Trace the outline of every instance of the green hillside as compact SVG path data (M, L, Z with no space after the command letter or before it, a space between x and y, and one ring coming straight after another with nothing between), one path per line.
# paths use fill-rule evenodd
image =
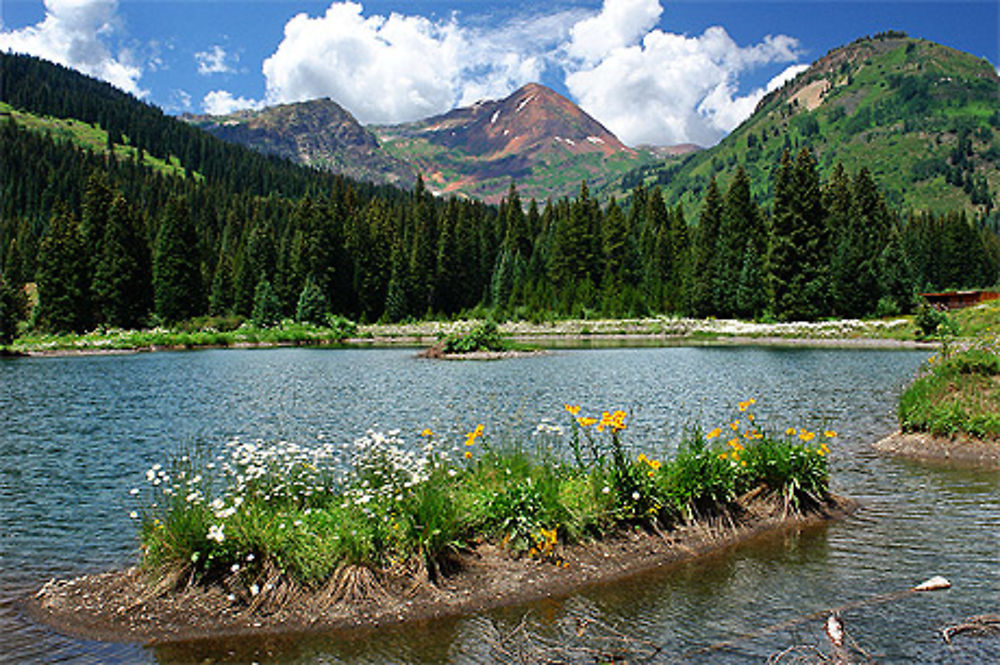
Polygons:
M62 118L39 115L15 109L5 102L0 101L0 123L13 121L26 130L45 133L57 140L67 141L79 148L98 154L107 154L112 152L117 159L140 161L155 171L166 175L183 176L185 171L178 158L172 155L165 159L156 157L134 146L127 135L122 135L118 144L109 140L109 132L98 124L92 124L71 118ZM204 177L199 173L193 173L196 180Z
M641 167L631 172L606 193L624 194L638 184L660 184L667 201L680 201L688 212L694 212L712 175L725 187L739 164L743 165L758 189L753 194L766 205L773 197L768 184L784 150L812 149L824 181L839 161L850 173L866 166L883 189L889 202L900 209L942 212L963 209L971 213L986 213L996 208L1000 186L1000 81L991 63L941 45L891 32L856 41L832 51L786 85L763 99L753 115L715 147L692 155L682 162Z

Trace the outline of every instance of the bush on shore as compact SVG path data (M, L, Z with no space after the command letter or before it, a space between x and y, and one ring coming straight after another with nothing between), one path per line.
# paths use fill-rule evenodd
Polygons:
M923 374L906 389L900 398L898 415L902 431L920 431L942 436L952 436L963 433L979 438L1000 438L1000 335L983 335L976 343L964 350L948 355L933 355L926 364Z

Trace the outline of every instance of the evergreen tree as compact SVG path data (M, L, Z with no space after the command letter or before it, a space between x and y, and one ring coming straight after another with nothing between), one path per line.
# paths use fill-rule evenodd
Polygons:
M326 323L328 311L328 306L326 298L322 290L311 279L307 279L305 284L299 296L296 311L296 321L311 323L315 325L322 325Z
M23 308L16 288L0 274L0 346L10 345L17 333L17 324L23 316Z
M895 315L901 312L911 310L913 303L914 285L912 273L909 262L905 254L901 237L896 224L890 228L886 243L879 256L878 263L880 292L881 296L877 306L876 313L883 315Z
M758 211L751 194L749 177L741 165L737 169L725 196L718 239L717 256L718 267L715 274L714 300L717 304L717 314L725 316L751 316L760 313L739 308L737 294L743 273L750 279L756 270L753 266L746 266L745 256L750 248L759 259L763 238L763 230Z
M109 325L122 328L136 328L141 326L152 306L151 257L139 216L122 195L118 193L112 201L107 217L93 287L102 321Z
M692 270L689 274L690 284L688 288L691 310L695 317L704 317L718 312L714 291L715 279L718 269L718 256L717 252L719 233L722 215L722 200L714 176L709 184L699 217L699 223L695 233L695 239L693 249Z
M60 204L55 207L48 231L42 238L38 263L37 282L39 303L37 315L42 327L51 332L83 332L89 323L89 285L86 279L88 271L88 254L84 247L77 220L65 205Z
M786 320L813 320L827 311L829 242L815 160L807 149L802 149L793 165L787 150L783 156L776 178L774 190L774 209L767 265L767 281L770 307L776 317Z
M202 292L200 260L197 236L184 199L174 197L166 205L157 236L153 264L153 284L155 312L164 322L176 322L201 314Z
M83 246L87 248L85 281L92 286L82 307L87 310L88 327L97 323L103 318L101 295L96 290L98 283L96 277L99 265L103 258L102 244L106 236L106 228L109 222L113 202L118 194L111 186L105 173L101 171L93 171L88 179L83 199L83 213L80 223L80 233Z
M255 289L254 303L252 317L253 323L258 327L264 328L273 326L279 322L281 317L280 304L277 296L268 279L262 278Z
M666 277L667 287L664 294L663 303L664 311L675 313L689 312L690 304L687 287L690 281L688 274L691 257L690 233L684 215L682 205L678 202L671 216L668 238L670 253L670 274Z
M234 273L230 259L220 250L213 277L209 301L209 313L215 316L224 316L234 313Z

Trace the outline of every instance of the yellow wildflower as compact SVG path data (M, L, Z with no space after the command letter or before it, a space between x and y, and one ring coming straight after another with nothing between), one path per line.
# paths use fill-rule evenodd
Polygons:
M720 436L722 431L721 428L716 427L716 428L712 430L706 435L706 439L710 440L719 436Z
M650 460L649 463L653 470L658 470L661 466L661 462L657 460Z
M825 437L830 438L836 438L837 436L837 432L833 430L825 430L824 433L823 433Z
M574 416L577 416L581 408L579 405L564 404L564 407L567 412Z
M643 453L640 453L637 458L638 463L639 462L647 462L648 460L647 456Z
M785 432L786 435L791 436L795 435L797 430L793 427L789 427Z
M799 437L802 441L807 443L815 437L815 433L807 431L802 431L799 435Z
M425 428L425 429L421 431L420 436L423 437L433 437L434 435L432 431L429 428Z
M470 451L465 451L464 455L466 459L471 459L472 457L472 452Z
M740 421L739 420L735 420L734 422L730 424L730 428L734 431L738 430L740 425Z
M595 418L587 417L577 417L576 419L579 425L583 427L587 427L599 421Z

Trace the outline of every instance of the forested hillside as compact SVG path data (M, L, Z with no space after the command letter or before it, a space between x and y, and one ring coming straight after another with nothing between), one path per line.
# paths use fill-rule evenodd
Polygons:
M636 187L625 207L613 201L602 207L583 184L576 198L523 205L513 184L500 206L430 195L419 179L412 191L366 185L231 146L97 81L36 59L3 55L3 102L13 109L0 117L2 291L0 324L9 335L12 319L26 316L22 285L36 282L39 301L30 324L53 331L169 323L206 315L254 318L259 324L329 312L367 321L453 315L480 306L502 316L539 317L566 314L631 315L658 312L788 319L890 313L911 308L915 289L989 285L997 282L1000 248L996 230L959 212L938 215L914 213L902 219L885 201L869 171L835 169L825 184L811 152L783 153L767 182L754 181L740 168L724 190L710 179L695 219L685 218L681 206L667 204L659 188ZM82 143L53 119L71 117L108 138L103 149ZM752 194L761 188L774 188L773 206L762 208Z
M887 32L832 50L793 80L764 98L751 116L718 145L674 163L641 167L625 176L616 192L620 195L638 184L661 185L668 200L680 200L690 212L697 206L712 176L726 185L741 164L755 182L754 194L769 205L774 194L771 182L783 151L812 150L823 178L829 178L838 163L852 172L866 166L881 186L889 202L897 208L942 213L964 209L969 214L996 214L1000 189L1000 79L990 62L933 42L911 38L897 32Z

